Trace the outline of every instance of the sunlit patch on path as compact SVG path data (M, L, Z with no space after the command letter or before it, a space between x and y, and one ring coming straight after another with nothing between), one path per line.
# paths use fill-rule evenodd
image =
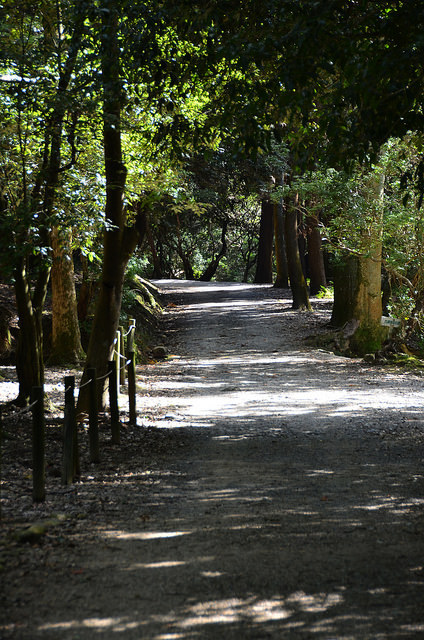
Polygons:
M177 312L183 353L161 364L141 369L140 386L145 393L140 395L140 405L148 414L158 408L166 411L158 425L180 427L186 425L233 427L243 419L249 421L249 429L255 421L263 429L275 427L278 422L285 421L299 429L310 428L308 418L313 418L317 426L335 428L347 420L372 420L373 424L386 419L401 421L419 419L424 412L424 393L417 394L415 386L409 385L406 376L399 385L399 374L378 370L319 349L307 349L302 342L312 315L291 311L289 298L256 299L251 294L259 289L255 285L213 284L161 281L161 286L172 294L182 296L182 309ZM314 314L322 326L326 315L318 311ZM207 301L198 301L199 293L209 297Z

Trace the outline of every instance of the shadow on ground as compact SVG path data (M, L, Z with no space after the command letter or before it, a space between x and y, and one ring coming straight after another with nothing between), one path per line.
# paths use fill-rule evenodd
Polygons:
M134 640L296 639L351 640L424 637L424 484L422 412L424 408L420 378L375 369L305 346L304 337L312 330L323 330L329 313L299 314L291 311L287 294L264 287L167 283L173 305L165 325L175 348L174 357L165 362L139 368L139 426L123 432L123 447L115 456L115 467L92 469L66 497L78 512L66 537L54 532L44 548L21 551L30 564L12 575L7 596L14 612L2 629L5 638L83 640L98 638Z
M282 432L265 438L198 435L196 461L192 460L193 431L181 429L176 436L167 430L161 438L179 438L179 456L163 457L154 471L120 474L120 484L111 476L113 491L103 509L94 539L87 545L76 533L69 554L69 573L55 576L55 591L72 597L74 615L66 615L66 603L57 598L54 612L44 612L43 622L32 628L33 637L88 638L92 637L165 639L230 638L409 638L424 631L423 597L424 593L423 541L424 476L421 458L414 449L414 442L405 439L402 447L388 446L375 436L336 441L331 432L299 438ZM41 574L32 586L38 590L47 589ZM119 517L128 507L132 509L132 519Z

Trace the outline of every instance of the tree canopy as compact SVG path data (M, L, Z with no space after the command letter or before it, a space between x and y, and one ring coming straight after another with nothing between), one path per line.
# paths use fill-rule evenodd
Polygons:
M160 2L153 0L40 0L20 3L4 0L0 8L0 101L2 109L1 133L0 202L1 216L0 255L3 277L13 278L18 291L31 293L31 300L22 295L22 306L42 310L53 252L51 240L52 229L73 230L72 248L103 262L103 277L116 271L117 245L122 248L122 275L135 244L145 238L151 260L159 270L174 260L186 260L185 271L200 277L203 273L242 273L247 278L257 246L249 221L257 219L266 180L275 180L267 191L270 202L285 201L288 211L298 211L291 232L306 240L311 223L302 221L302 212L324 206L314 224L329 224L331 243L341 238L349 224L349 216L331 209L335 197L342 198L351 213L358 212L360 200L343 188L380 163L385 144L397 149L385 193L391 193L389 228L397 233L408 196L414 221L424 193L423 126L423 86L424 6L417 0L384 2L364 0L231 0L225 3L215 0ZM385 231L386 263L400 275L392 260L397 246ZM245 257L235 270L226 262L232 251ZM275 176L275 149L279 144L285 156ZM351 226L350 239L361 236L361 224ZM366 227L366 197L358 214ZM189 256L196 256L197 264L188 271ZM107 246L115 256L107 267ZM396 188L405 187L403 203ZM348 249L355 252L359 245L352 241ZM119 309L121 293L117 292L116 302ZM400 274L411 284L410 274Z

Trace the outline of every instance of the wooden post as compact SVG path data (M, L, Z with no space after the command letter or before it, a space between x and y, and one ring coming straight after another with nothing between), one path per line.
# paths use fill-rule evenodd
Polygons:
M129 425L136 425L136 378L135 359L135 355L134 350L128 354L128 385L129 407Z
M125 385L126 362L125 355L125 348L124 327L120 325L119 330L120 337L119 366L119 385Z
M110 408L111 424L112 444L120 444L120 434L119 411L118 402L117 379L117 370L115 361L109 361L108 365L109 379L109 390Z
M96 368L88 368L87 373L89 380L89 440L90 462L96 463L100 462L99 440L98 427L98 408L96 388L97 387L96 378Z
M2 413L2 409L0 405L0 480L1 482L2 474L2 452L3 432ZM1 500L0 502L0 522L1 520Z
M113 356L113 360L115 364L116 371L117 385L117 393L119 394L120 367L121 340L121 335L119 329L117 329L115 337L115 346Z
M134 352L134 343L135 333L136 319L134 318L130 318L129 320L129 324L127 342L126 355L129 360L129 355L133 350Z
M74 394L75 386L75 376L65 376L64 380L65 384L64 430L63 447L62 484L67 485L72 483L74 479L79 473L79 463L75 406Z
M31 396L32 414L32 434L33 440L32 444L33 454L33 498L34 502L43 502L45 499L45 429L44 406L44 388L41 386L32 388Z

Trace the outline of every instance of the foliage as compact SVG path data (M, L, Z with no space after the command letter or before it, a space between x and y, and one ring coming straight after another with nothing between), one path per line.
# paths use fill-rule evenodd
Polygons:
M0 187L4 213L1 223L1 255L4 260L3 269L8 265L10 272L19 257L39 256L45 260L49 255L49 229L61 219L62 226L76 225L69 203L77 204L81 189L75 187L81 180L75 179L69 184L64 179L64 174L75 167L80 146L86 134L87 124L80 115L87 102L87 96L75 80L75 74L80 70L78 52L81 42L86 3L64 4L61 20L58 20L54 3L20 3L4 2L2 8L2 25L3 45L0 66L0 99L5 117L2 121L1 140L2 161L0 169ZM62 188L61 199L54 199L53 190Z
M393 138L380 150L379 166L369 170L363 167L357 167L356 172L347 173L342 170L330 169L307 172L293 180L292 188L300 194L303 211L319 220L327 248L336 260L346 252L365 256L371 248L367 240L373 235L373 226L377 223L370 207L369 189L370 177L376 171L384 171L385 181L383 224L383 259L385 279L390 291L390 301L386 305L386 311L403 321L404 327L413 325L415 334L423 334L422 303L424 293L423 214L420 204L421 195L415 182L409 182L409 189L405 191L405 175L413 175L417 172L422 156L422 135L410 134L401 139Z
M109 96L120 96L123 159L126 173L125 204L129 225L134 221L133 211L143 210L149 218L153 241L143 254L156 251L164 275L179 275L189 265L197 278L226 243L226 255L222 258L215 277L248 279L256 251L259 200L266 195L277 201L289 192L281 177L295 168L291 189L299 192L301 212L319 219L328 246L335 252L350 251L364 254L371 249L365 242L377 223L369 204L370 179L381 166L385 169L384 259L395 293L390 310L399 315L419 314L424 288L422 197L424 190L424 166L421 135L410 132L423 130L423 77L422 73L424 8L421 2L290 0L256 0L217 2L117 0L112 6L119 16L117 38L121 54L115 87L101 84L100 44L109 42L101 20L111 5L103 0L94 3L83 0L40 0L19 3L4 0L0 9L0 104L2 111L0 126L0 264L3 276L11 277L14 264L24 257L28 266L49 262L49 232L53 225L72 227L74 246L92 261L102 260L101 234L110 224L105 217L105 173L103 165L101 101ZM153 273L144 257L143 272Z
M319 299L332 299L334 295L333 287L330 286L326 287L321 286L320 291L317 293L315 297Z

